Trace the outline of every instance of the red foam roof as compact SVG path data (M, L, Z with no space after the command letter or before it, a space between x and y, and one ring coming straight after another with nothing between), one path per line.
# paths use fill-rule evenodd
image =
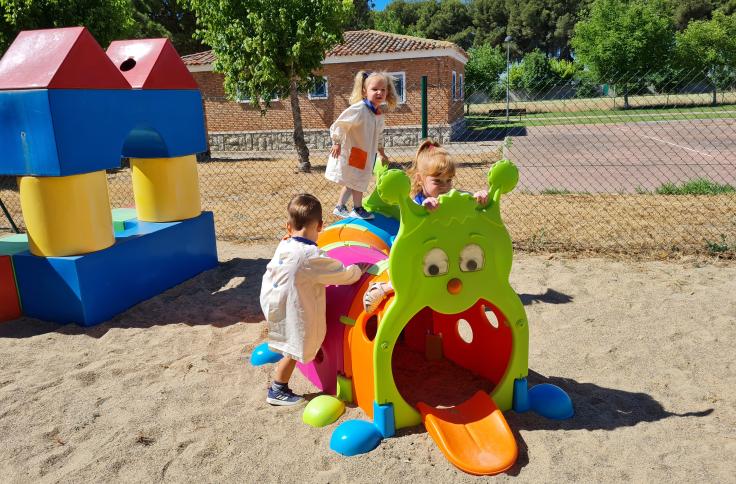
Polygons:
M118 41L112 42L107 51L107 55L133 88L152 89L198 89L197 84L173 46L169 40L165 38L159 39L145 39Z
M130 85L107 57L102 49L86 28L82 27L24 31L19 34L0 61L0 90L33 89L130 89Z

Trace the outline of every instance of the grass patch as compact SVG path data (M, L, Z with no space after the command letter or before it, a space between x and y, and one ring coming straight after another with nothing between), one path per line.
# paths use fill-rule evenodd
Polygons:
M576 111L530 113L519 116L511 116L508 123L504 116L472 115L466 115L467 125L470 129L478 130L507 128L532 127L536 126L604 124L630 122L675 121L713 119L727 119L736 118L736 105L721 105L719 106L707 106L629 109L625 110L584 109Z
M717 242L715 241L706 240L706 244L708 252L712 255L721 255L732 250L736 250L736 246L728 244L725 234L721 234L721 240Z
M664 184L655 190L655 193L662 195L714 195L732 193L736 192L736 188L728 184L720 184L703 178L699 178L679 185L668 183Z
M571 194L572 192L566 189L548 188L541 191L542 196L543 195L562 195Z

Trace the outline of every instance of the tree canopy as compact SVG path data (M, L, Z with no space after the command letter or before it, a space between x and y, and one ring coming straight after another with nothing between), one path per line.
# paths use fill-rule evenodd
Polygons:
M590 68L599 81L611 83L623 89L625 100L625 107L628 107L628 91L650 72L658 69L669 61L673 47L673 23L664 4L658 1L634 0L595 0L592 5L588 17L577 23L572 42L578 60Z
M687 72L691 72L696 79L708 79L713 86L713 104L716 104L716 89L729 87L736 82L736 14L726 15L718 10L711 20L698 20L690 22L686 29L676 35L676 46L677 64Z
M4 52L20 31L25 30L83 25L87 27L103 48L113 40L132 35L137 30L133 14L134 10L130 0L109 0L102 2L98 0L0 0L0 53Z
M198 34L214 51L216 58L214 69L225 75L224 86L229 97L235 99L247 97L255 103L260 99L264 100L266 109L271 96L290 97L295 129L294 138L300 160L300 170L309 171L309 153L304 140L298 97L298 92L303 92L311 85L313 73L319 70L325 54L330 48L342 41L343 27L353 10L352 0L282 0L275 2L268 0L189 0L196 14L200 28Z
M202 51L206 48L199 40L193 38L195 30L195 17L182 1L170 0L25 0L0 0L0 54L6 49L18 33L23 30L80 26L86 26L104 49L112 40L137 38L169 37L181 55Z

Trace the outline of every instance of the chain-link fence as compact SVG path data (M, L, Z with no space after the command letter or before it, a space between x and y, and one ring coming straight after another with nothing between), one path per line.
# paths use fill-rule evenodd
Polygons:
M455 187L472 191L483 187L489 167L503 154L504 138L512 140L505 153L520 169L520 181L516 189L502 200L503 215L517 247L527 250L562 250L633 254L714 253L733 257L736 244L736 92L733 80L726 83L690 73L663 79L650 76L616 78L609 85L553 80L531 84L510 81L483 87L464 85L460 76L439 85L429 85L428 93L446 92L428 99L429 134L442 139L458 166ZM308 191L322 199L328 221L340 188L323 178L329 142L326 130L311 151L312 173L294 173L299 161L294 150L212 152L212 157L198 165L203 209L215 212L218 237L231 240L276 240L284 234L286 203L295 192ZM420 137L421 107L417 96L408 96L402 112L412 112L417 122L387 143L386 152L396 165L403 168L410 162ZM108 175L112 207L134 206L129 169L123 168ZM22 230L23 226L14 178L0 176L0 196ZM420 80L404 79L407 94L420 89ZM395 129L395 115L387 114L387 129ZM9 229L8 222L2 219L0 228ZM309 105L301 113L308 116Z

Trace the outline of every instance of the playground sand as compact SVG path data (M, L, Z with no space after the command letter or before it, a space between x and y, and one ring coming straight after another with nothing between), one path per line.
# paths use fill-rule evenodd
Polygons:
M258 303L260 278L274 246L248 246L220 243L221 266L162 294L97 327L57 326L29 319L0 324L0 475L3 482L130 482L406 482L479 482L448 463L423 428L404 429L369 454L346 458L328 450L332 426L318 430L302 424L300 409L269 407L264 400L270 369L248 366L250 350L263 340L264 327ZM687 260L652 262L585 258L575 259L519 254L516 258L511 280L526 306L530 323L530 382L553 382L567 390L575 403L576 417L567 421L549 421L531 414L505 413L519 445L518 463L499 480L546 482L560 481L733 482L736 458L736 266L731 262ZM416 370L416 385L430 379L428 398L443 390L429 364ZM313 395L315 391L298 373L293 379L293 389ZM473 378L456 381L459 395L472 389ZM343 419L364 417L361 410L350 407Z

